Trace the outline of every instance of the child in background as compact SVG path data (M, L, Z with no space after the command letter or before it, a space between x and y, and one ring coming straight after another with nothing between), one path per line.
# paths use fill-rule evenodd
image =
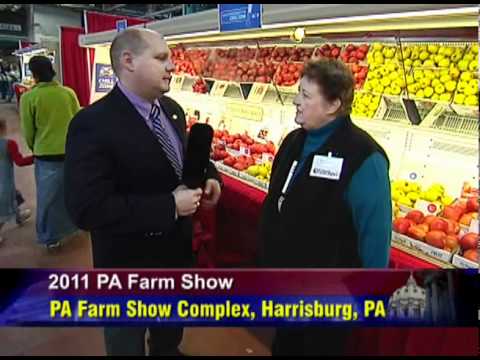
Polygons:
M18 166L25 166L33 164L33 156L24 157L19 151L18 144L13 140L5 138L7 130L6 121L0 118L0 231L4 224L15 217L17 224L22 225L30 216L30 209L20 210L17 199L23 199L16 190L15 185L13 162ZM0 236L0 243L3 242L2 236Z

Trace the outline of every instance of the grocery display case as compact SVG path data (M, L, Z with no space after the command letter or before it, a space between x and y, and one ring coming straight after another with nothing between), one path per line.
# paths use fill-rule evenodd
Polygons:
M360 5L354 7L343 5L300 4L296 5L264 5L262 29L221 34L217 29L215 10L171 20L147 24L146 27L165 34L176 66L169 95L181 104L186 113L189 127L196 122L207 122L216 130L212 154L219 170L232 180L221 204L223 226L234 221L225 218L229 212L239 222L254 226L267 189L272 159L285 136L296 127L294 123L295 108L292 104L304 64L308 61L323 57L335 58L346 63L353 72L356 84L352 120L375 138L389 155L392 186L392 203L395 219L415 216L415 210L442 220L455 221L459 230L448 235L457 236L457 247L446 247L446 237L438 244L428 236L395 227L392 237L392 257L399 252L418 260L418 267L479 267L471 252L465 259L470 244L464 246L463 236L470 233L478 233L478 156L479 117L478 102L478 8L459 4L403 4L381 5L374 9ZM111 31L81 37L80 45L96 48L95 63L109 64L108 50L115 33ZM245 258L254 258L256 236L254 230L237 241L230 241L226 248L231 254L244 251ZM299 28L303 28L306 35L301 44L292 40L292 33ZM455 220L446 217L452 207L461 208L464 213ZM250 210L234 211L241 201L251 204ZM92 102L105 94L96 93L94 78L92 84ZM217 242L222 242L221 236L229 232L219 230ZM241 188L245 196L234 193ZM427 225L419 221L410 226ZM227 259L218 264L230 265Z

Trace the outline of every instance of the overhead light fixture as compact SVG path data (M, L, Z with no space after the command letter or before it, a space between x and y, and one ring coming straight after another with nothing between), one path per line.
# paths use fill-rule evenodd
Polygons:
M298 43L302 43L305 38L306 35L305 28L301 27L298 28L297 27L291 35L290 38L294 41Z

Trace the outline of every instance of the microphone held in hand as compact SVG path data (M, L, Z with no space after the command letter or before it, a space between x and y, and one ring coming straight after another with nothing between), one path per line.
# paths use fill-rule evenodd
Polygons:
M206 173L210 158L211 145L213 137L213 130L211 126L207 124L196 123L192 126L190 131L183 169L183 183L188 187L192 189L204 187L206 180Z

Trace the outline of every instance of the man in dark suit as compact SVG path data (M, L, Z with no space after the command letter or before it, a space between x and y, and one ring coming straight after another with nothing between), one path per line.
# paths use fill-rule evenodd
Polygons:
M199 206L212 207L218 200L221 192L218 173L211 162L207 172L207 181L204 189L187 189L181 182L183 158L186 145L186 122L183 110L175 101L164 95L169 89L171 74L174 69L167 44L160 34L146 29L128 29L117 35L111 46L110 53L112 66L119 80L114 89L100 100L79 112L72 121L69 129L66 148L65 180L66 206L77 226L91 232L94 266L98 268L182 268L192 266L192 226L190 216L196 212ZM144 355L145 328L105 328L106 347L108 355ZM149 329L150 335L150 355L162 355L177 354L183 332L183 328L153 327Z

